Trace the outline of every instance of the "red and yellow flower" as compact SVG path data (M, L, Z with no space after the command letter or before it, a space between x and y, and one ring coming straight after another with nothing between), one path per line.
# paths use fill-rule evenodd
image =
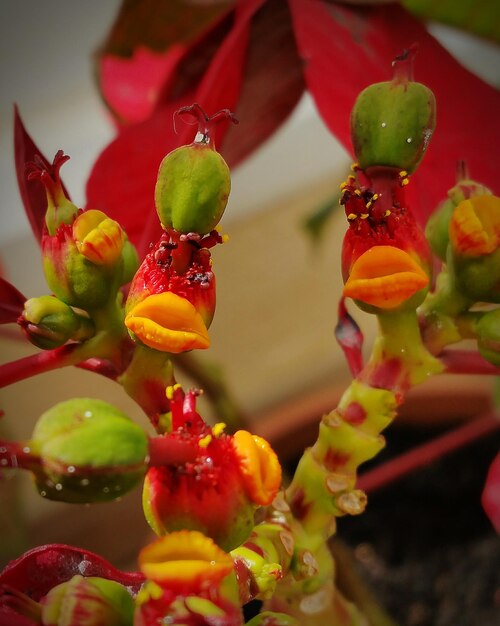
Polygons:
M254 525L254 515L257 508L271 503L281 485L281 470L277 457L266 441L245 431L239 431L233 436L224 434L224 424L207 425L196 411L196 393L192 391L185 394L177 384L168 390L172 414L172 431L156 439L159 450L160 439L165 438L183 448L183 460L173 462L152 456L151 465L144 482L143 505L147 521L158 535L182 529L198 530L210 537L224 549L229 550L239 545L247 539Z

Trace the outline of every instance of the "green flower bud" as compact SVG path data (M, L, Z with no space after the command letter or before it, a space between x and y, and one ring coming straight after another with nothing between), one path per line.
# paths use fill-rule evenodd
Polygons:
M178 114L190 114L198 120L198 134L194 143L178 148L167 155L160 165L155 191L155 203L159 218L163 228L172 228L182 233L192 233L205 234L214 229L221 219L227 203L231 185L229 168L220 154L215 150L211 133L213 124L225 119L235 120L229 111L223 110L210 117L205 114L198 104L178 110Z
M478 348L483 358L490 362L496 366L500 366L500 309L496 309L485 314L478 323L476 327L478 342Z
M41 457L42 469L36 476L38 490L42 496L55 500L76 503L84 503L113 500L130 490L140 481L146 469L145 461L148 451L148 438L144 431L119 410L108 403L96 399L76 398L57 404L42 415L36 424L30 444L33 452Z
M52 349L64 345L69 339L80 340L94 336L94 327L92 321L86 317L77 313L70 307L54 296L47 295L27 300L24 306L22 318L19 322L31 343L42 349Z
M73 626L77 624L87 626L132 626L135 605L132 597L125 587L114 581L96 577L84 577L76 575L68 581L60 584L53 588L42 600L42 626Z
M435 99L431 90L424 85L411 80L411 67L415 51L406 51L401 57L397 57L394 62L395 71L393 80L369 85L357 98L351 116L351 131L354 151L360 167L364 169L374 166L386 166L399 168L410 174L414 171L422 159L435 127Z

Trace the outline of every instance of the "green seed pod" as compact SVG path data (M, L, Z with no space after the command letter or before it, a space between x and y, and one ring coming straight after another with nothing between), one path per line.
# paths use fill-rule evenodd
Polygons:
M478 340L478 347L479 351L484 358L496 366L500 366L500 309L496 309L485 314L478 323L476 329Z
M30 444L33 452L41 457L42 469L36 475L37 486L41 495L50 499L76 503L85 503L114 500L130 490L140 481L146 469L145 461L148 451L148 439L146 433L119 410L108 403L96 399L76 398L57 404L42 415L36 424Z
M91 626L132 626L135 605L132 597L125 587L117 582L97 577L84 577L76 575L68 581L60 584L53 588L42 600L42 626L74 626L78 625Z
M76 313L67 305L55 297L47 295L27 300L24 306L22 318L19 322L31 343L42 349L52 349L64 345L69 339L80 340L92 337L95 331L92 321L82 315Z
M414 56L410 50L396 59L394 63L395 70L393 80L370 85L358 96L351 114L351 132L355 156L360 166L363 170L373 166L386 166L399 168L410 174L414 171L422 159L435 127L435 97L431 90L422 84L411 81L411 64Z
M195 143L176 149L165 157L160 166L155 191L155 203L159 218L164 228L172 228L183 233L195 232L201 234L205 234L213 230L222 217L227 203L231 185L229 168L220 154L209 145L202 143Z

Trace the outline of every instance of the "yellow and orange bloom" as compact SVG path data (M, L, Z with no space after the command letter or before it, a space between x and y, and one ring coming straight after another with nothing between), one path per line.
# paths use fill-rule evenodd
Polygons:
M209 248L225 239L215 231L203 237L195 234L183 235L174 231L169 231L163 235L144 260L133 279L127 301L127 315L125 323L134 337L155 350L178 353L194 349L204 349L209 347L210 343L208 332L215 310L215 280Z
M390 246L374 246L362 254L354 263L344 287L343 294L356 300L383 310L390 310L398 308L418 292L426 289L429 283L429 277L419 264L406 251Z
M456 253L464 256L477 257L492 254L500 247L500 198L492 195L485 194L462 200L455 208L451 217L449 228L450 241Z
M109 218L102 212L97 210L88 210L78 215L73 224L73 236L78 250L83 256L96 265L111 265L115 263L120 259L126 237L120 225L116 221Z
M178 353L194 349L205 349L209 347L210 340L206 326L201 316L192 304L185 298L170 292L162 293L148 296L133 307L128 313L125 319L125 325L141 342L151 348L165 352Z
M166 586L180 593L195 593L213 586L218 586L224 577L233 571L233 559L209 538L197 531L182 530L162 537L142 549L139 555L139 568L146 578L162 586Z
M180 624L196 624L208 626L216 622L222 626L239 626L243 624L236 579L229 580L234 568L234 560L210 539L197 531L182 530L163 537L144 548L139 555L139 568L146 578L146 582L137 596L134 622L135 626L155 626L161 623Z

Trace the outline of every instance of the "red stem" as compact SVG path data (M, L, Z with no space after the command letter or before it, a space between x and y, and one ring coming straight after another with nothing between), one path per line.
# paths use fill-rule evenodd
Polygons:
M0 366L0 387L4 387L33 376L69 365L75 364L82 360L76 351L80 346L80 344L70 344L49 351L45 351L4 364Z
M446 368L446 373L467 374L496 375L500 375L500 368L486 361L478 352L470 350L459 350L452 349L443 351L438 357Z
M484 436L494 432L500 428L500 420L498 415L491 413L466 423L452 431L444 434L399 456L360 476L356 487L370 493L382 488L420 468L428 465L434 461Z
M76 367L99 374L108 378L112 380L116 380L120 373L112 364L107 361L102 360L97 358L91 358L84 361L76 364Z

